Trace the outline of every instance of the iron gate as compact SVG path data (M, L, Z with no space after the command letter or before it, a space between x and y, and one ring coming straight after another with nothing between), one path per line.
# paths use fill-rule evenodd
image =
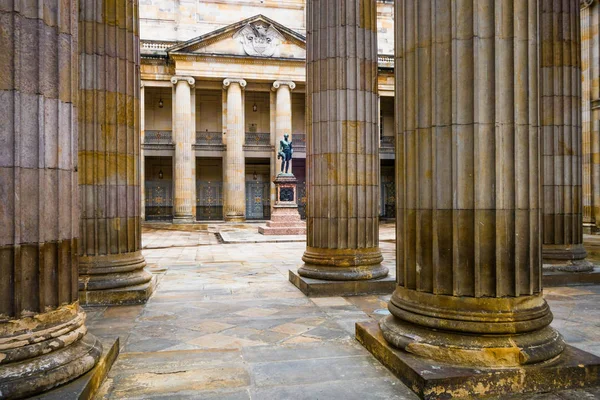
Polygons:
M269 182L250 181L252 182L246 182L246 219L270 219L270 186Z
M303 183L298 183L297 186L297 198L298 210L300 215L302 219L306 219L306 205L307 201L306 194L306 185L303 181Z
M207 181L197 180L196 185L196 197L197 195L196 213L197 220L223 220L223 186L222 182Z
M147 220L172 220L173 211L172 182L169 180L160 180L156 181L145 181L145 214Z

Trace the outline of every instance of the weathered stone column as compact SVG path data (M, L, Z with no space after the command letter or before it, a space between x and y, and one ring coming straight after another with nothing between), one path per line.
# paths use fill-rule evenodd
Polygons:
M191 88L194 87L195 81L193 77L178 77L176 76L171 78L171 82L175 85L175 96L173 132L175 147L174 170L175 191L174 198L174 212L173 223L192 223L195 219L192 206L193 192L195 181L193 176L194 162L195 160L192 145L195 140L195 132L193 132Z
M292 141L292 104L291 91L295 89L296 86L294 82L290 81L275 81L273 84L272 90L276 92L275 107L275 147L274 145L275 156L274 160L275 166L275 176L281 171L280 166L276 156L279 148L279 141L283 139L284 135L287 133ZM290 162L289 171L292 172L292 162Z
M543 248L542 252L545 270L583 271L593 269L593 265L585 260L587 253L583 245L582 200L582 143L581 110L580 17L580 4L575 1L542 2L541 25L541 117L543 152Z
M583 218L584 230L588 233L598 233L600 229L600 136L597 132L600 132L600 42L598 38L600 31L600 2L596 0L581 0L581 46L582 80L582 121L583 163Z
M79 286L81 302L85 304L124 304L145 302L153 291L152 274L144 269L146 262L141 253L140 188L140 88L137 1L123 0L112 1L80 0L80 98L79 119L80 123L79 146L81 223L81 238L79 244ZM123 42L106 39L115 36L123 37ZM128 19L118 18L121 12L132 17Z
M139 158L140 172L140 202L141 206L140 213L140 217L141 221L145 221L145 206L146 202L145 199L145 158L143 146L145 141L145 88L143 82L140 85L140 102L139 100L140 108L140 154Z
M0 55L0 203L0 398L20 398L36 394L72 380L89 371L99 359L102 348L97 339L86 331L85 314L79 306L77 281L78 271L77 239L79 235L79 220L77 166L77 123L78 73L77 0L65 0L48 7L47 3L0 2Z
M549 326L553 315L542 296L541 275L540 144L538 116L538 2L517 0L432 3L418 0L396 1L396 110L398 118L396 147L397 183L397 287L389 304L390 315L380 322L384 337L390 344L421 357L468 366L516 366L541 362L559 355L565 346L561 336Z
M244 108L242 92L246 85L246 81L242 79L233 79L229 78L224 80L223 84L227 91L227 117L226 123L227 127L226 140L227 153L225 158L224 181L224 217L225 221L244 221L246 214L245 204L246 200L245 189L245 157L243 147L245 140L244 120L243 116L244 112Z
M307 137L307 191L310 205L307 217L307 248L303 257L304 264L297 272L303 277L330 280L363 280L387 276L389 270L381 265L383 258L379 248L378 229L378 205L379 143L377 127L377 65L376 0L308 0L307 5L307 95L309 99Z

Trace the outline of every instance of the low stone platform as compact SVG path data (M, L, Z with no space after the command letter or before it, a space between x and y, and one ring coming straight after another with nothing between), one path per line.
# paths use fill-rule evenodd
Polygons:
M354 281L331 281L308 278L301 276L294 270L289 270L289 281L293 284L308 297L350 296L366 295L371 294L392 294L396 286L395 277L389 275L385 278L368 280Z
M558 287L563 286L586 285L600 285L600 267L594 267L593 271L585 272L575 272L553 271L544 271L542 279L543 281L543 287Z
M376 321L356 324L356 339L386 367L399 378L421 398L425 400L459 398L473 398L477 399L493 396L512 395L520 393L538 393L600 385L600 358L571 346L567 346L561 356L552 363L515 368L493 369L459 367L420 358L392 347L386 342Z
M156 285L156 276L152 276L152 279L148 282L144 284L118 289L87 291L79 291L80 304L87 306L121 305L129 305L142 304L146 302L154 292Z
M74 381L56 388L39 396L33 397L30 399L47 400L89 400L93 399L96 393L106 378L110 370L118 357L120 346L119 338L105 339L101 340L103 347L103 352L96 366L90 371Z
M261 234L256 231L240 230L238 231L222 231L217 233L222 243L227 244L261 243L275 243L298 242L306 242L306 235L294 235L278 236L280 235L266 236Z

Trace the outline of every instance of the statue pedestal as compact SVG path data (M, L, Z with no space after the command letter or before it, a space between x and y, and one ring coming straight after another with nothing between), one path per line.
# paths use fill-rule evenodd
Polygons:
M266 226L259 227L259 233L266 235L302 235L306 234L306 224L301 219L296 201L297 199L297 180L293 174L289 174L279 173L274 181L276 188L276 199L270 222L269 220Z

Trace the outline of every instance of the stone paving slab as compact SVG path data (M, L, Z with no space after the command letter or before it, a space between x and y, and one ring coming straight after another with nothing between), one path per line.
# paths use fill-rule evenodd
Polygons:
M120 307L86 307L89 331L100 337L120 336L121 354L96 398L101 400L124 399L329 399L418 399L416 395L371 356L355 339L354 323L376 320L387 314L389 295L308 298L288 281L289 270L297 270L306 247L305 242L223 244L216 240L215 232L191 232L208 239L209 243L190 247L174 245L168 248L145 248L143 253L158 282L154 294L146 304ZM553 323L575 347L600 355L600 285L545 289L545 295L555 316ZM565 399L574 392L580 400L596 398L593 389L553 393L536 399ZM394 274L395 264L395 245L389 242L380 242L385 264ZM145 230L143 242L158 243L178 231ZM256 230L256 225L236 225L221 224L217 228L225 232Z

